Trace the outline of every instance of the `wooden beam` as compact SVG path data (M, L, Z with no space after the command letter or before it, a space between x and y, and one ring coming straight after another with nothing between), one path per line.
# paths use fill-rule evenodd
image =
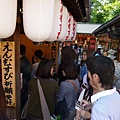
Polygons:
M20 24L17 20L16 27L14 34L9 38L7 40L16 42L15 43L15 69L16 83L16 107L7 107L7 113L8 117L12 120L20 120ZM18 6L17 11L17 19L20 18L20 11L19 13L20 6L19 8L20 4L20 0L17 0L17 8Z

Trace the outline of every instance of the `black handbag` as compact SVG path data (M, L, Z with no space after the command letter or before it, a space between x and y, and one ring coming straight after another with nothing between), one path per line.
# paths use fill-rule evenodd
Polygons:
M57 105L57 109L56 107L57 111L56 109L58 115L61 117L61 120L65 120L63 119L67 118L68 114L68 109L67 104L65 98L63 100L58 102Z

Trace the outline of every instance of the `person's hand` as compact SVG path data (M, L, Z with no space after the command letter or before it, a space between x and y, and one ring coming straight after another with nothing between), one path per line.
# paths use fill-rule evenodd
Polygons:
M91 117L91 113L85 110L81 110L80 114L82 115L80 116L86 119L89 119Z
M85 110L88 110L92 108L92 103L88 102L89 101L82 100L80 103L81 106L84 107Z
M91 113L88 111L80 109L82 110L78 111L80 110L76 110L76 120L83 120L85 117L85 119L89 119L91 117Z

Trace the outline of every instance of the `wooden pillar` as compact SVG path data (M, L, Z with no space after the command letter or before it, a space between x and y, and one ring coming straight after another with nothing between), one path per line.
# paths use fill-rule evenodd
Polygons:
M15 120L20 120L20 24L18 20L16 24L16 29L13 35L9 38L7 40L16 42L15 43L15 72L16 80L15 78L16 82L16 107L7 107L7 114L10 119ZM17 2L18 7L17 12L17 19L20 18L20 14L19 12L20 6L19 8L20 4L20 0L17 0L18 4Z

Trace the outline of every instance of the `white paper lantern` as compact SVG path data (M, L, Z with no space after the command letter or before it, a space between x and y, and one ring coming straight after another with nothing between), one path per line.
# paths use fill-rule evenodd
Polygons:
M41 42L47 39L50 35L53 28L51 27L53 26L54 12L55 0L49 0L51 1L45 0L23 0L23 20L24 30L27 37L31 40L37 42Z
M53 41L58 40L59 37L61 32L62 26L63 12L63 5L60 0L55 0L55 6L54 15L54 19L51 33L49 37L46 41Z
M16 21L17 9L17 0L0 0L0 38L5 38L9 37L14 33L16 25Z
M67 22L68 16L68 11L66 7L64 5L63 7L63 12L62 23L62 27L60 35L58 39L58 40L62 42L65 41L65 37L67 32L67 24L68 26Z

